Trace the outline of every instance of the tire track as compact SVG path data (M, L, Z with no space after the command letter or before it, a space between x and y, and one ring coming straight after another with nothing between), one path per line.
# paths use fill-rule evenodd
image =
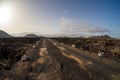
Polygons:
M89 73L83 69L81 68L80 67L78 63L79 62L77 62L74 60L67 57L62 54L59 48L57 48L54 44L53 46L53 42L52 44L49 40L47 42L48 50L50 54L54 59L55 57L55 62L56 60L59 64L59 70L58 68L59 73L61 76L61 80L93 80L89 75ZM100 80L99 78L98 80Z

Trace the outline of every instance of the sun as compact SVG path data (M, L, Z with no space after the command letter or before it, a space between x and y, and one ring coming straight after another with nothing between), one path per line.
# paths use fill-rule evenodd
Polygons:
M12 11L10 7L11 6L5 5L0 5L0 25L5 25L9 23L11 21L12 17Z

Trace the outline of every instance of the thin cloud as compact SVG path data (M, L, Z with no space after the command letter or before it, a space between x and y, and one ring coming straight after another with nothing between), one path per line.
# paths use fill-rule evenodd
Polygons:
M110 30L102 27L100 26L93 25L89 24L84 24L80 23L82 24L78 23L77 23L69 18L63 18L65 17L61 18L61 25L63 29L63 32L66 33L71 34L69 33L74 34L82 34L80 33L84 34L82 33L87 34L106 34L110 32Z
M68 14L70 12L68 10L64 10L64 14Z

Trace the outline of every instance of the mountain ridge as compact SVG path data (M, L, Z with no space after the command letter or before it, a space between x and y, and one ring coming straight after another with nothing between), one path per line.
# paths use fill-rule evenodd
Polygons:
M0 30L0 38L9 38L14 37L12 36L6 32L2 30Z

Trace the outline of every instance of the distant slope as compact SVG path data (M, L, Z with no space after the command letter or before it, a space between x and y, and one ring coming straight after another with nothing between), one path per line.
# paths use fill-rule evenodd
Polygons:
M112 38L108 35L103 35L99 36L93 36L89 38L101 39L107 39Z
M39 37L37 35L33 34L28 34L23 37Z
M0 30L0 38L8 38L13 37L7 33L7 32Z

